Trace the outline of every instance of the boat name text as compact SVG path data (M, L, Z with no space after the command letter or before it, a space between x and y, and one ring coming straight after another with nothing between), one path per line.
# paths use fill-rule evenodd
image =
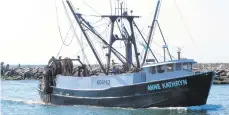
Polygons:
M186 79L181 80L172 81L161 83L148 85L147 90L148 91L152 91L164 89L176 87L185 86L188 84Z

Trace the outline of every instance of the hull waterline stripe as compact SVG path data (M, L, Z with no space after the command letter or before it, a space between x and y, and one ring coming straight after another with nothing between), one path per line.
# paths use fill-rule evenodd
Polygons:
M122 98L127 98L139 96L151 95L161 93L170 92L173 90L167 90L169 91L165 91L150 93L144 94L140 94L127 96L113 97L81 97L73 96L63 95L57 94L53 94L51 95L62 97L74 98L89 99L107 99L105 98L109 99Z

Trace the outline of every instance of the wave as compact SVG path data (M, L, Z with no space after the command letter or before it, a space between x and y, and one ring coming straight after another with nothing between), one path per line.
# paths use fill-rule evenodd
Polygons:
M21 99L11 98L1 97L1 101L5 101L16 102L21 102L25 104L34 104L45 105L45 103L40 100L30 100L32 99L26 100Z

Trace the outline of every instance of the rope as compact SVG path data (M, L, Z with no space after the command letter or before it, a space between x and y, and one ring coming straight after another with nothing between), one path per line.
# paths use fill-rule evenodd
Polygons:
M179 13L181 18L183 22L187 32L188 32L189 36L194 44L195 44L195 43L190 31L189 30L186 23L185 22L181 12L176 2L176 0L174 0L176 8L177 8L178 12Z
M66 45L64 44L67 38L69 32L71 28L71 26L68 30L67 34L63 42L63 39L60 40L62 40L62 44L60 49L59 50L58 55L57 53L56 59L58 57L64 45L67 46L68 46L72 43L74 36L72 38L70 43Z
M67 34L64 40L63 40L61 36L61 39L63 44L62 45L68 46L72 43L74 36L72 36L72 38L69 44L65 44L65 42L69 33L69 32L71 28L71 26L68 30Z
M61 38L63 44L62 45L69 46L72 42L74 37L73 36L69 44L66 44L65 42L69 32L71 28L72 27L70 27L64 40L63 41L63 36L62 36L60 27L59 22L58 13L56 0L55 0L55 4L56 16L58 28L59 34ZM62 50L62 46L61 47Z

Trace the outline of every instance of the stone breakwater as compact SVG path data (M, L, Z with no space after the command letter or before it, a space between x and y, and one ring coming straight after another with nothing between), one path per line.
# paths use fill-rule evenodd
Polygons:
M193 66L193 70L199 72L214 71L216 72L216 76L213 82L213 84L229 84L229 63L199 63L194 65Z
M1 75L1 79L6 80L16 80L33 79L37 79L35 80L41 79L44 75L44 66L35 66L31 67L27 66L22 66L24 67L16 67L8 68L8 70L5 70L3 74ZM229 84L229 63L201 63L193 65L193 70L197 72L203 72L213 70L211 71L216 71L216 76L214 80L214 84ZM95 69L96 68L100 68L98 67L100 66L96 65L91 66Z
M37 79L35 80L41 79L44 75L44 67L40 67L30 68L26 67L24 68L12 68L6 71L3 71L5 72L1 75L1 79L6 80L18 80L33 79Z

